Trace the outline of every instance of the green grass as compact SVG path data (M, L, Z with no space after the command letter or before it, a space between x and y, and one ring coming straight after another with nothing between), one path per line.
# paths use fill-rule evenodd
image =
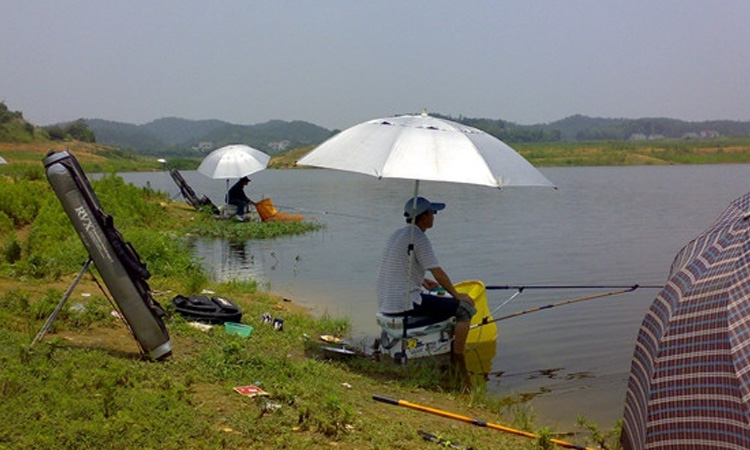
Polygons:
M532 443L463 425L459 426L433 416L401 411L372 401L372 393L404 398L416 397L430 405L439 398L446 410L477 409L478 399L450 390L452 379L438 370L438 364L397 366L363 360L343 361L330 360L318 349L314 336L330 332L333 321L340 330L347 328L345 321L274 310L277 300L255 292L251 301L241 298L253 287L230 285L212 285L211 289L237 301L245 312L243 321L255 327L249 339L228 335L219 326L206 333L192 328L176 314L166 321L174 344L174 355L164 362L154 363L109 349L106 341L99 345L78 344L74 338L101 330L119 330L123 339L130 339L120 323L108 314L110 304L98 294L83 302L84 313L64 309L47 337L33 348L28 344L63 292L52 290L37 300L19 291L9 291L0 296L0 318L6 326L0 332L0 417L0 448L105 448L116 449L149 448L171 449L192 448L329 448L333 445L349 448L420 448L424 445L415 430L424 428L441 433L457 442L478 443L495 448L533 448ZM257 383L271 396L251 399L235 394L233 387ZM258 320L264 311L285 319L285 331L278 332ZM480 414L500 422L500 414L485 409Z
M321 229L324 225L318 222L310 221L270 221L266 222L254 221L239 222L234 220L217 220L209 211L204 211L195 218L185 229L187 233L205 237L226 239L232 241L242 241L250 239L270 239L285 236L300 235Z
M610 166L633 165L743 163L750 163L750 138L738 137L724 137L713 139L667 139L656 141L611 141L569 142L514 144L514 148L535 166Z

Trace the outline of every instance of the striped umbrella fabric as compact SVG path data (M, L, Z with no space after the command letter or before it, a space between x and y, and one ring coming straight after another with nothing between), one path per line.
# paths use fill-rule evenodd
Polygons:
M624 408L623 447L629 449L750 449L750 243L748 239L750 224L750 192L734 201L709 228L683 248L674 259L668 281L651 306L640 327L632 361Z

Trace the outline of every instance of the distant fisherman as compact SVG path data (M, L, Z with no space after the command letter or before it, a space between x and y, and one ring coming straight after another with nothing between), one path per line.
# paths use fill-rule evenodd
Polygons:
M232 186L228 192L227 201L228 204L233 205L237 207L236 216L239 221L243 221L247 205L251 204L255 205L255 202L250 199L244 192L244 187L249 184L250 181L245 175Z

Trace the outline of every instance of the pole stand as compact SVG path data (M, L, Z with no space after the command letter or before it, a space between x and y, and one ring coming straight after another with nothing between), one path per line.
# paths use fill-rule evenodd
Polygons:
M34 339L31 344L32 347L43 338L62 309L71 294L73 290L80 281L92 261L90 257L83 265L77 276L65 292L60 301Z

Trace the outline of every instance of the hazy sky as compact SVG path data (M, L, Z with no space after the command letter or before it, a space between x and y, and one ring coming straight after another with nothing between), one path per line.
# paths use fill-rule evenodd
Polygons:
M750 0L509 0L505 1L437 0L191 1L0 0L0 100L38 126L89 117L141 124L169 116L190 119L219 119L238 124L254 124L273 119L308 121L329 128L345 128L367 119L427 110L444 114L501 119L523 124L551 122L575 114L613 118L666 117L694 121L717 119L750 120Z

